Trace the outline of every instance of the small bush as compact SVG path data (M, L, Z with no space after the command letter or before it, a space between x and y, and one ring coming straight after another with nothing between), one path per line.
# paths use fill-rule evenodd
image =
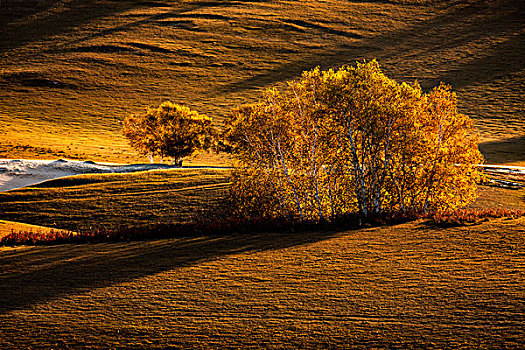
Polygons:
M525 216L525 211L521 210L495 209L472 210L464 209L457 210L448 210L436 212L430 216L434 223L444 226L457 226L480 223L481 222L496 218L509 218L513 219Z
M308 231L324 229L340 230L357 228L365 226L376 226L406 222L423 216L415 213L395 214L385 214L365 220L356 213L342 215L329 222L314 220L302 220L279 217L278 218L225 216L206 219L202 219L187 223L165 224L158 224L146 226L128 227L122 227L114 229L97 228L76 233L68 231L50 231L45 233L28 231L14 231L0 239L0 245L8 246L29 245L45 245L93 243L108 242L121 242L192 236L210 235L221 236L235 234L247 234L265 232Z
M521 210L493 209L479 210L448 210L431 213L415 212L397 212L385 213L364 219L359 213L351 213L340 215L330 221L306 220L278 217L279 218L259 217L219 216L187 223L163 224L112 229L98 228L76 233L69 231L54 230L45 232L21 231L14 231L0 239L0 245L7 246L30 245L47 245L113 242L122 242L206 235L222 236L236 234L248 234L266 232L295 232L321 230L345 230L376 226L393 225L420 219L428 219L432 223L445 227L470 225L496 218L509 218L513 219L525 216L525 211Z

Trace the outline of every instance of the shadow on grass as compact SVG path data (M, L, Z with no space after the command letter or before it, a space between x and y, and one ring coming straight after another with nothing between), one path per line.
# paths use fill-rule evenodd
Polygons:
M516 0L504 0L491 7L481 1L466 2L458 1L443 5L446 10L423 22L411 24L406 27L375 36L367 36L355 41L354 45L344 44L337 50L311 56L303 56L296 60L252 77L220 87L212 96L252 89L256 90L266 86L299 77L303 71L312 69L316 66L326 69L346 64L352 65L355 61L377 59L389 75L396 79L410 80L417 79L424 89L429 89L443 81L457 89L476 83L490 81L496 77L521 71L525 65L522 53L524 45L523 34L514 34L522 28L522 20L525 10L523 4ZM464 45L478 41L490 41L494 35L505 36L509 39L493 46L486 52L482 52L471 60L445 62L445 71L440 67L439 74L428 76L413 76L413 72L418 70L422 62L434 63L444 50L464 51ZM405 60L406 67L401 74L398 60ZM501 65L501 56L513 58ZM402 77L408 73L411 77Z
M179 1L175 3L168 1L118 1L108 2L104 1L76 0L69 1L61 11L55 11L60 1L10 0L0 1L0 12L4 12L0 16L0 52L20 47L28 43L39 41L58 34L65 33L72 29L81 27L85 24L92 22L98 19L121 13L138 8L161 7L174 7L180 5ZM161 13L132 23L107 30L103 30L93 35L81 39L81 41L110 34L117 31L125 30L163 18L166 14ZM181 6L174 13L189 11L206 6L229 5L231 1L195 1Z
M486 163L491 164L502 164L516 162L521 162L525 161L525 136L521 136L519 137L515 137L503 140L484 142L479 144L479 148L482 154L484 155Z
M195 1L186 3L176 8L173 3L166 3L166 7L174 8L170 11L167 11L148 16L142 19L137 20L123 25L119 25L111 28L105 29L87 36L68 42L69 45L84 42L96 38L104 37L115 33L128 31L141 26L148 25L156 25L159 20L168 19L179 16L187 12L198 10L202 8L225 7L240 3L244 3L257 2L257 0L246 0L228 1L225 0L221 1ZM226 16L224 19L228 19Z
M145 172L121 174L101 174L81 175L52 181L37 188L26 188L0 193L0 219L75 231L93 230L93 228L102 228L109 229L124 226L145 226L158 224L181 223L192 222L198 216L206 217L208 212L218 211L217 207L222 208L230 179L228 170L219 170L211 168L185 168L178 170Z
M61 11L53 11L60 1L46 0L42 1L28 0L2 0L0 4L0 8L3 12L0 16L0 52L20 47L28 43L39 41L55 35L65 33L74 28L79 28L86 24L102 18L139 8L153 8L157 7L172 8L171 11L159 13L130 23L99 31L77 40L72 40L69 44L77 43L127 30L143 25L154 23L159 20L172 17L182 13L208 7L218 7L231 6L232 4L256 2L256 0L216 1L193 1L184 3L168 1L116 1L108 2L104 1L76 0L69 1ZM34 16L44 12L43 16Z
M0 28L23 18L33 16L42 11L48 10L59 5L61 1L59 0L2 0L0 3Z
M60 1L51 1L43 2L31 0L24 4L23 2L14 0L9 0L0 7L4 13L1 18L0 37L0 52L17 48L29 43L40 41L52 36L67 32L72 28L80 27L84 24L105 16L123 12L140 6L139 3L125 1L106 3L108 2L95 3L85 0L74 0L67 3L61 11L56 11L55 7ZM39 12L44 15L38 16Z
M193 265L237 253L282 249L327 239L333 235L333 231L318 232L243 234L215 237L179 238L144 242L71 245L26 248L0 251L0 305L0 314L57 298L129 281L165 271Z

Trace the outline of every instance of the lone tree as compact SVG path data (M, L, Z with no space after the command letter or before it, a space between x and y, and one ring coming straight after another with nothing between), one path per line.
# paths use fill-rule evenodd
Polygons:
M154 156L161 156L161 164L164 157L171 157L171 163L181 166L183 158L194 154L200 151L208 149L212 146L216 134L212 126L210 118L191 110L187 107L164 101L157 109L149 109L145 114L128 116L123 123L123 133L130 143L140 154L145 155L153 162Z
M457 110L456 96L447 85L441 85L424 94L418 84L400 84L384 75L375 60L336 70L322 71L318 68L304 73L300 79L290 82L283 91L272 89L265 91L261 101L232 110L225 124L225 138L236 160L232 195L241 214L267 217L290 216L304 219L325 220L349 213L358 213L365 218L391 212L422 211L454 208L466 205L476 197L476 183L480 175L476 165L482 162L471 120Z

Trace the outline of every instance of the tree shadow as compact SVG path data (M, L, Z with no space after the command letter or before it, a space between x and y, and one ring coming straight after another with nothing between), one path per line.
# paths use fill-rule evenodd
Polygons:
M492 80L494 77L519 71L525 66L523 55L524 33L514 34L523 27L522 19L525 14L525 8L522 2L515 0L504 0L489 7L484 1L465 2L457 1L443 5L446 11L420 23L416 23L400 29L377 35L365 37L351 45L345 43L338 50L326 51L321 54L301 58L273 69L240 81L225 85L217 89L212 95L237 92L248 89L258 89L262 87L298 77L304 71L320 65L324 69L352 63L364 59L378 59L387 72L397 79L417 79L425 90L430 88L442 81L452 84L456 89L476 82ZM440 62L440 52L445 49L462 51L462 46L470 42L487 40L495 35L508 36L508 40L494 46L487 52L476 53L482 56L470 60L446 62L428 76L414 76L414 72L418 72L422 63ZM514 58L507 64L502 64L501 57L503 53ZM403 60L405 67L398 66L399 60ZM442 73L435 74L436 70Z
M125 1L99 2L87 0L73 0L68 2L64 10L56 13L50 12L46 15L32 19L31 16L43 11L51 9L58 1L48 0L45 5L35 6L32 10L24 11L16 16L16 6L8 13L0 17L0 52L20 47L28 43L40 41L52 36L68 32L70 29L80 27L97 19L139 8L164 7L173 9L172 11L160 13L122 25L100 31L69 42L68 44L72 44L130 29L142 25L153 23L159 20L169 18L182 13L205 7L229 6L236 3L258 2L258 0L212 1L196 1L184 3L158 0L160 1ZM19 20L23 18L27 19L21 23L14 23L15 19ZM8 0L8 3L16 4L18 0ZM8 7L4 4L0 9Z
M484 156L487 164L502 164L525 161L525 136L519 136L517 137L510 138L503 140L483 142L479 144L479 149Z
M0 0L0 28L4 27L18 20L33 16L39 12L48 10L60 4L60 0Z
M141 242L74 245L67 245L47 247L19 248L12 250L6 248L0 252L0 296L0 314L58 298L71 294L86 292L92 289L101 288L170 270L193 265L238 253L282 249L324 240L334 235L333 231L318 232L242 234L217 237L212 236L204 237L169 239Z
M0 26L0 52L3 52L20 47L26 44L43 40L49 37L63 33L73 28L81 26L99 18L132 9L140 6L140 3L124 1L112 2L95 2L87 0L71 0L62 11L53 11L52 8L60 1L52 1L44 2L45 6L35 6L32 11L23 11L17 15L9 14L2 16L2 26ZM16 6L9 12L16 12L18 6ZM36 16L39 12L44 14L41 16ZM12 20L6 22L5 17ZM9 1L15 4L15 0ZM89 6L89 10L86 10L86 6Z
M154 23L164 19L168 19L184 13L207 7L222 7L231 5L233 1L206 1L202 2L196 1L198 2L188 3L168 12L164 12L153 15L125 24L106 29L100 31L69 42L68 45L80 43L89 40L132 29L140 26ZM241 0L238 2L253 2L253 0Z

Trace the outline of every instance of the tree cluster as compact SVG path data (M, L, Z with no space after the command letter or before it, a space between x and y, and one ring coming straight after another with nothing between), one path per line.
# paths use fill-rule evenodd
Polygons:
M147 156L152 163L155 156L160 156L162 164L163 157L171 157L171 162L181 166L183 158L211 147L215 139L215 132L210 118L193 111L187 107L164 101L158 108L148 110L145 114L128 116L123 123L123 134L128 140L131 146L141 154Z
M475 165L482 162L471 120L457 111L456 94L447 85L440 85L425 94L418 84L400 84L384 75L375 60L336 70L322 71L318 68L304 73L300 79L289 82L284 90L267 89L259 102L233 109L226 121L224 136L236 160L232 190L232 198L242 215L270 217L298 217L302 219L325 220L349 213L360 213L364 218L388 212L424 211L456 208L467 204L476 197L476 182L481 175Z

